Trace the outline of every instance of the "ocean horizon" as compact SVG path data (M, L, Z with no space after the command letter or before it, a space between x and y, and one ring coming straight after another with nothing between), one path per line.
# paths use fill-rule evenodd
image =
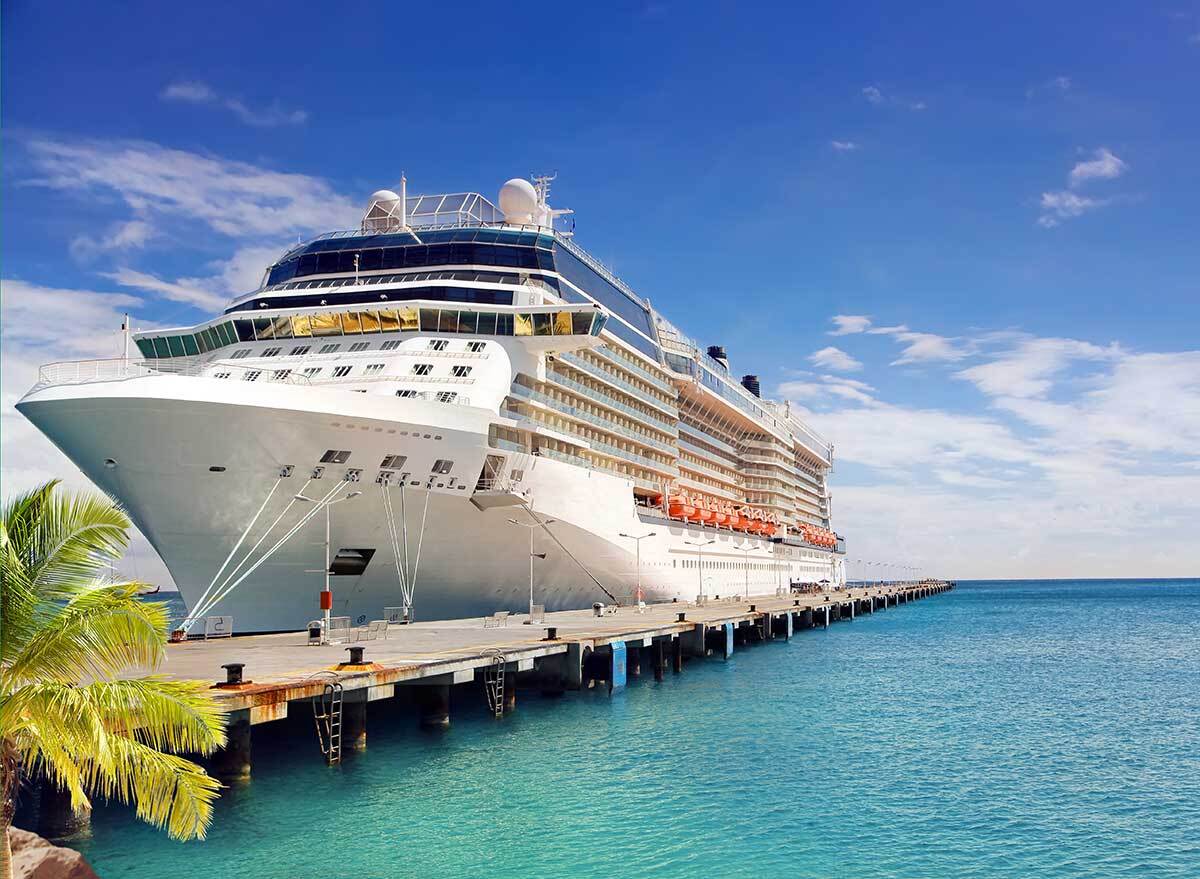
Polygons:
M645 676L621 692L587 691L552 700L521 690L516 713L497 722L469 699L455 699L448 732L421 733L412 716L383 701L368 706L368 749L331 768L320 760L310 715L298 704L282 724L256 728L251 783L223 792L207 842L174 843L114 805L96 809L91 837L76 843L104 878L208 872L248 877L341 876L644 876L981 877L1194 876L1200 849L1200 637L1200 578L1138 580L962 581L954 592L736 652L730 660L695 660L660 684Z

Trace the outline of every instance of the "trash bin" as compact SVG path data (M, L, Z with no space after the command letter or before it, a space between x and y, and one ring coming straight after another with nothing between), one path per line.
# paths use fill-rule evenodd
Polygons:
M307 623L308 639L308 645L319 645L323 643L323 631L324 625L322 620L314 620Z
M594 616L599 617L603 616L605 607L603 603L595 602L592 607L593 607Z

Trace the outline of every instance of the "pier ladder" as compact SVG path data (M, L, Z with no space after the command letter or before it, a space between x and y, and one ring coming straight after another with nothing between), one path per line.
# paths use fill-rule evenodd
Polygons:
M326 684L322 695L312 697L314 717L318 740L322 753L328 765L340 764L341 758L343 684L334 680Z
M500 718L504 715L505 692L505 679L506 659L503 653L496 649L486 650L484 655L492 657L492 663L484 668L484 686L489 708L495 718Z

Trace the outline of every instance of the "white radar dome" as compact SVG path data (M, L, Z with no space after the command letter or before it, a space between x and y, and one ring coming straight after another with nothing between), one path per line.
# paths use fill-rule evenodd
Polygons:
M535 224L538 210L538 196L533 186L529 181L519 178L514 178L504 183L500 190L498 201L507 223L519 225Z
M386 203L398 201L400 197L397 193L389 190L379 190L371 195L368 209L376 203Z

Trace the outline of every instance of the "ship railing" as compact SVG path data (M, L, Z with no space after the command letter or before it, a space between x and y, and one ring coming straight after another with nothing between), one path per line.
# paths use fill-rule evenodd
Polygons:
M166 375L185 376L203 376L227 378L242 377L257 372L269 382L310 385L308 377L294 370L276 369L261 365L247 366L220 361L200 361L196 358L183 357L153 362L121 358L77 361L62 361L40 366L38 381L33 390L54 386L125 380Z

